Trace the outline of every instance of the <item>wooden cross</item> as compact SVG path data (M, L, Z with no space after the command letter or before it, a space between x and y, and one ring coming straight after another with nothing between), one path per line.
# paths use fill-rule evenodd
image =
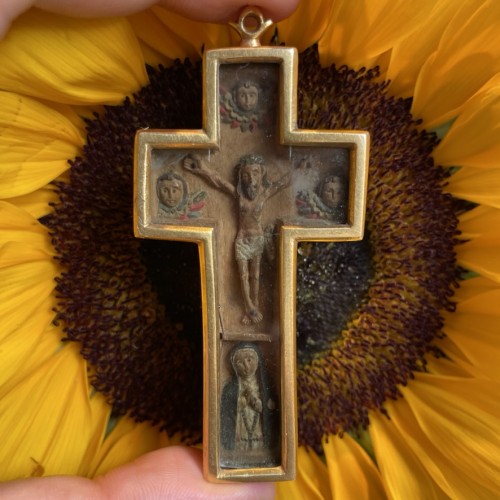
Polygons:
M204 339L204 466L206 477L211 480L282 480L295 478L297 434L295 371L295 301L297 244L302 241L341 241L361 239L363 234L367 177L369 135L364 132L297 129L296 112L297 51L290 47L259 47L259 36L269 23L253 8L242 13L237 29L242 37L242 47L208 51L204 58L204 99L203 130L140 130L136 136L135 231L138 237L198 243L200 257Z

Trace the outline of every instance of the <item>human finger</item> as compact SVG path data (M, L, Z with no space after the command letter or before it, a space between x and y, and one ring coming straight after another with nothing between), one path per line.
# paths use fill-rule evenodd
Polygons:
M103 500L111 498L118 500L131 498L149 500L187 498L195 500L214 498L222 500L266 500L274 497L274 487L272 483L238 483L216 484L206 482L202 474L202 451L191 448L175 446L162 449L143 455L134 461L93 480L70 476L58 476L14 481L0 485L0 497L5 500L21 500L35 498L42 500L70 500L74 499Z
M129 15L148 8L155 4L159 4L172 11L194 20L209 22L218 22L223 23L229 20L236 20L241 9L248 4L248 0L109 0L105 1L99 0L0 0L0 38L4 35L12 21L21 14L33 6L55 13L81 17L110 16ZM280 20L290 15L295 9L300 0L260 0L258 5L266 16L276 21Z

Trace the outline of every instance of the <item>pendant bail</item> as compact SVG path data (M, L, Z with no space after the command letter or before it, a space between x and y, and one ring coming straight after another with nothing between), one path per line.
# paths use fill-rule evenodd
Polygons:
M229 22L229 25L237 31L241 38L240 47L257 47L261 46L260 38L267 28L273 24L272 19L265 19L260 10L255 7L246 7L241 13L238 22L239 23Z

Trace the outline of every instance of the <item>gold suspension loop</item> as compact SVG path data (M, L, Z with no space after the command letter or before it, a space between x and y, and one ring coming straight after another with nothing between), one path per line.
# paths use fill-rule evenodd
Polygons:
M272 19L265 19L262 13L256 7L246 7L240 15L238 23L229 22L230 26L237 31L241 38L240 47L258 47L261 45L260 38L267 28L273 24Z

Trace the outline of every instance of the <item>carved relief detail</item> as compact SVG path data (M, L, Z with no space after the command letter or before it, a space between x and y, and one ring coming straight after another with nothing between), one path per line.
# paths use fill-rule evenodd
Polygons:
M249 451L270 450L276 445L276 429L278 413L278 403L268 378L264 360L260 351L256 344L251 342L240 342L233 347L229 353L228 360L232 368L232 376L226 383L221 394L221 444L224 449L229 450ZM244 454L239 457L244 462Z
M345 224L347 221L347 181L342 174L332 173L322 179L315 189L311 190L299 190L296 195L296 203L298 214L306 218L313 219L325 219L340 224Z
M204 191L197 191L193 193L189 193L188 185L183 176L171 170L163 174L157 179L156 188L159 203L158 206L158 216L184 220L190 218L196 218L200 216L205 204L205 200L208 194Z
M274 182L269 181L264 159L261 155L249 154L240 158L235 168L236 185L230 182L220 176L216 170L207 167L199 157L192 155L186 156L183 163L185 169L203 178L217 188L234 198L238 205L238 229L234 243L235 257L238 266L245 312L241 321L244 324L258 323L264 318L259 308L259 294L261 259L266 245L266 233L262 225L262 213L267 200L289 185L291 178L291 172L286 173L278 180Z
M230 124L231 128L240 128L241 132L253 131L258 127L268 125L269 119L264 104L264 92L258 83L251 80L238 81L230 90L221 89L220 102L220 108L221 122Z

